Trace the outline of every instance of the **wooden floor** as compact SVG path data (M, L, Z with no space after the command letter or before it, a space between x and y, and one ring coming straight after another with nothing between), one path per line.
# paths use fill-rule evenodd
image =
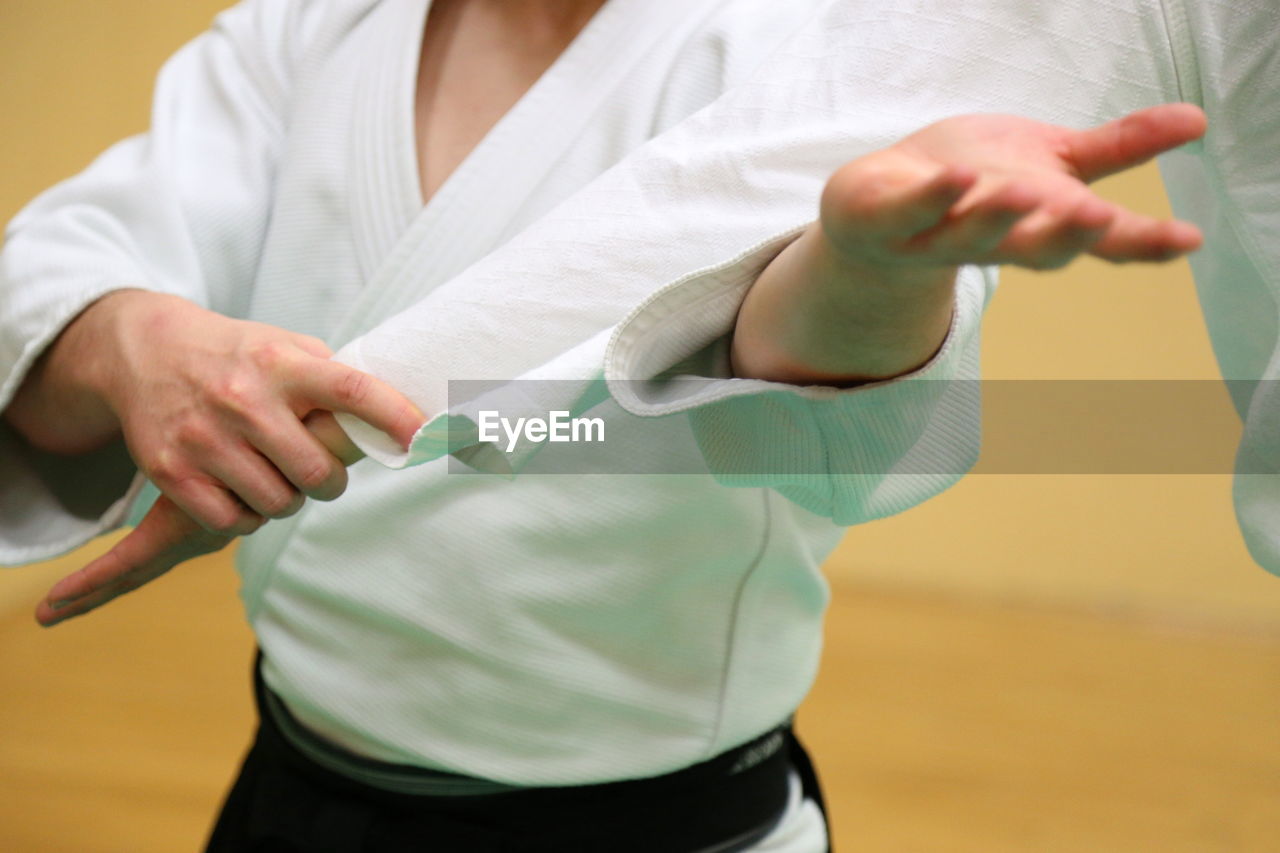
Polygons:
M1049 484L1021 477L975 477L911 513L855 530L838 572L824 670L800 722L825 776L840 853L1059 851L1097 853L1280 852L1280 583L1252 567L1236 533L1226 476L1209 483L1187 478L1058 478ZM252 645L234 596L235 581L223 556L202 561L95 616L46 632L29 619L35 600L71 563L0 574L0 853L176 853L196 851L253 726L246 681ZM0 159L14 165L0 184L0 220L115 141L145 128L152 81L161 61L232 0L6 0L0 4L0 79L0 111L19 132L0 134ZM1187 379L1217 377L1186 266L1108 268L1083 262L1053 275L1007 275L984 325L984 373L1002 379ZM1104 181L1117 201L1155 215L1168 215L1154 166ZM1058 601L1058 610L994 605L993 601Z
M867 588L841 577L836 582L823 673L799 721L829 790L838 851L912 851L1160 851L1277 851L1280 842L1280 638L1137 624L1071 612L1020 609ZM253 641L242 623L226 556L215 555L94 616L44 632L28 616L37 591L61 566L4 574L0 589L0 850L21 853L171 853L196 850L252 728L246 680Z

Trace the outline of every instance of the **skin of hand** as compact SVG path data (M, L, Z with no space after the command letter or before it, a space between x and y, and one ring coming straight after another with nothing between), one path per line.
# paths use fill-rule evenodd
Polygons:
M332 500L346 489L345 467L304 426L301 419L314 410L348 412L389 434L405 447L425 417L406 397L378 379L330 359L331 353L321 340L268 325L225 317L175 296L139 290L120 290L99 299L73 321L36 366L4 415L34 446L50 452L83 453L123 436L133 460L170 501L211 533L232 536L250 533L270 518L286 517L300 509L304 496Z
M153 580L184 561L220 550L234 540L234 536L207 531L167 497L162 495L135 528L108 552L55 584L36 608L35 619L46 628L89 612ZM363 457L363 453L351 442L329 411L313 411L303 419L307 431L342 465L349 466Z
M1090 130L1076 130L1006 115L966 115L937 122L887 148L848 163L831 176L823 193L819 219L767 266L748 293L736 321L731 353L736 376L800 384L851 385L904 375L927 363L944 340L950 325L957 268L965 264L1010 264L1041 270L1061 267L1083 253L1114 262L1170 260L1200 247L1201 233L1189 223L1154 220L1101 199L1087 186L1090 181L1130 168L1203 135L1207 124L1203 112L1190 104L1169 104L1138 111Z
M95 608L161 574L186 559L222 548L237 535L248 534L270 519L288 516L300 509L305 496L331 501L346 489L346 467L362 455L333 419L332 411L345 411L388 433L406 448L425 417L409 400L381 380L329 359L332 353L321 340L264 324L227 318L174 296L139 290L119 290L100 299L81 312L37 362L3 416L35 447L54 453L85 453L123 437L133 459L164 494L137 527L107 554L55 585L37 611L37 620L48 626Z

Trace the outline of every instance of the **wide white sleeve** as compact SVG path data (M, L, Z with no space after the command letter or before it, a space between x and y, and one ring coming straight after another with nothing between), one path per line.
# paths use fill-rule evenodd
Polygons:
M752 79L640 150L493 255L341 349L337 357L391 381L433 415L406 455L350 417L342 421L365 451L389 466L421 463L451 451L485 470L516 470L537 447L518 445L507 455L474 446L474 401L449 399L447 379L577 379L581 398L565 390L525 393L530 408L580 409L602 376L616 402L636 416L688 416L709 471L728 485L771 487L810 510L847 525L904 509L937 493L963 475L978 455L977 342L980 316L993 284L989 271L966 270L957 284L957 310L943 350L916 375L849 390L799 387L726 377L693 383L668 382L671 366L730 334L742 298L757 272L814 217L822 184L835 168L943 117L970 112L1008 112L1078 127L1091 126L1137 108L1176 99L1177 80L1159 0L1072 0L1051 4L990 0L961 4L916 0L888 5L834 0L764 63Z
M509 453L476 447L475 400L450 399L448 379L508 381L524 387L530 410L580 410L603 379L614 402L636 417L687 416L709 471L728 485L773 487L806 508L845 525L908 508L956 481L977 457L978 433L972 389L952 380L977 377L977 330L993 281L990 270L967 269L959 279L952 328L939 354L910 377L843 390L713 376L692 384L663 382L665 371L730 335L742 297L762 268L815 217L824 180L844 161L877 149L928 121L929 115L874 116L861 81L849 79L841 34L861 4L832 3L742 86L641 149L493 254L341 348L336 358L391 382L432 415L406 454L355 418L339 418L367 454L392 467L423 463L453 451L478 468L508 474L519 470L538 447L522 441Z
M1188 99L1202 105L1209 117L1209 129L1201 146L1163 158L1161 165L1171 202L1178 215L1197 223L1205 231L1205 247L1190 259L1215 353L1245 427L1236 462L1234 500L1242 533L1253 557L1267 570L1280 575L1280 133L1280 28L1276 24L1276 5L1268 0L1234 0L1231 4L1165 0L1174 31L1175 54Z
M211 29L181 49L163 67L155 87L150 132L120 142L98 157L87 169L36 197L8 226L0 262L0 410L6 407L34 361L78 313L103 294L120 288L140 288L176 294L223 313L235 315L243 309L267 226L277 157L282 142L292 64L306 27L300 19L302 4L285 0L251 0L219 15ZM69 458L35 452L6 427L0 426L0 564L17 564L48 558L120 525L142 483L121 442L98 453Z

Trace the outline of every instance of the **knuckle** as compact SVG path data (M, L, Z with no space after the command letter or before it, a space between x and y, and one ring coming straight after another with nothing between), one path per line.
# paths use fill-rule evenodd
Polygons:
M348 485L348 475L345 467L339 467L334 478L330 493L326 496L325 500L332 500L342 495L345 491Z
M211 447L216 443L214 431L210 424L202 419L194 418L186 418L174 428L173 437L178 446L185 448L204 449Z
M357 371L352 370L345 373L335 389L335 393L339 401L347 406L360 406L367 398L371 390L373 379L370 375Z
M316 462L305 468L300 472L296 485L309 493L320 493L327 494L332 491L332 484L339 466L322 462Z
M266 340L255 343L249 350L249 357L252 363L264 371L272 371L280 367L287 358L286 347L282 342L275 340Z
M265 516L272 518L283 518L295 514L301 507L300 495L295 492L282 490L274 492L266 496L259 502Z
M405 400L398 405L394 422L395 428L410 432L416 432L423 421L423 415L411 401Z
M224 510L211 513L203 520L205 527L211 532L221 536L231 536L242 535L245 526L243 514L232 510Z
M326 485L322 490L318 490L315 495L316 499L326 501L331 501L336 499L344 493L348 484L348 478L345 469L340 469L335 475Z
M218 506L210 508L195 518L207 532L215 536L232 538L252 533L267 520L251 510L231 504L224 504L220 502Z
M175 484L183 478L183 469L177 453L171 449L166 448L158 451L144 468L145 473L153 482L162 487L167 484Z
M256 531L266 522L266 518L252 513L242 512L231 515L220 528L216 527L212 531L222 536L231 537L248 535Z
M248 376L241 372L237 372L228 375L221 380L214 389L214 396L217 402L222 409L238 414L247 414L255 408L256 394L256 383Z

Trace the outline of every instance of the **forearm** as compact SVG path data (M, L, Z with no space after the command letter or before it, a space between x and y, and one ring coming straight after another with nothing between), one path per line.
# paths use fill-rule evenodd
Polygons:
M137 298L146 291L126 289L111 292L91 304L68 325L34 364L3 413L5 421L36 449L52 453L77 454L98 449L120 437L120 422L102 395L103 374L111 369L104 358L109 316L124 300Z
M951 320L955 271L953 267L891 266L871 264L836 246L818 222L784 250L764 271L748 293L736 322L731 353L736 376L799 384L847 384L884 379L908 373L927 362L944 340Z

